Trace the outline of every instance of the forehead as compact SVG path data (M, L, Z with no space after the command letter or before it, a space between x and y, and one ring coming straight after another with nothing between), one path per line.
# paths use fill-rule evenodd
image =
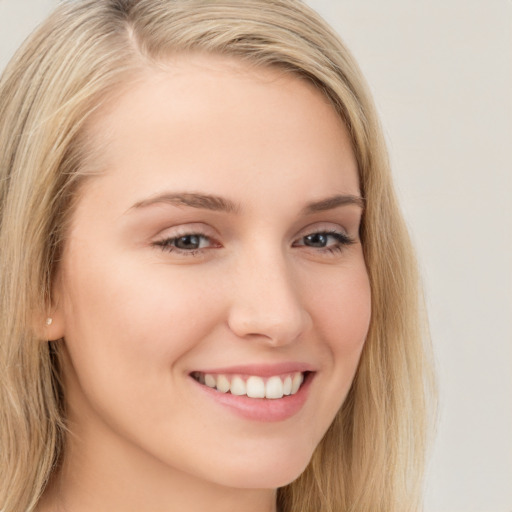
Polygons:
M138 181L149 189L158 187L157 180L164 181L171 187L197 188L197 172L203 185L213 193L224 194L219 185L236 177L243 178L246 187L252 184L261 187L265 173L271 176L270 186L279 179L296 178L308 173L313 177L310 188L330 174L344 175L344 182L337 182L338 192L356 194L359 190L356 164L347 130L329 101L314 85L296 74L277 68L260 68L237 59L208 55L178 55L166 62L165 68L143 70L136 79L127 83L117 96L91 120L88 127L88 134L99 155L99 165L106 174L122 173L127 181L137 173L146 179ZM324 190L319 190L317 195L324 195Z

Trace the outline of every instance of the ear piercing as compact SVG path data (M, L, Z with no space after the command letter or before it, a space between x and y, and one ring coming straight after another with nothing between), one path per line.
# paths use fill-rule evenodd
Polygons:
M53 323L53 319L50 317L49 316L46 320L46 325L49 326Z

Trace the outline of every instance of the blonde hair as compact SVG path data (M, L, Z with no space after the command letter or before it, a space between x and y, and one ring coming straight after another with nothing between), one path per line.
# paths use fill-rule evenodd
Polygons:
M0 511L32 511L61 457L65 436L65 411L56 346L42 339L42 324L51 301L51 284L79 182L85 178L88 147L84 127L95 111L145 68L164 63L171 53L192 51L234 56L260 66L278 66L313 82L330 101L349 129L358 163L361 190L366 202L361 235L372 292L372 316L370 329L355 380L338 415L315 452L307 469L296 481L278 491L278 503L282 512L414 511L420 507L425 450L434 387L421 304L416 264L406 229L395 198L384 142L375 109L358 67L340 39L318 15L299 0L76 0L63 3L20 49L0 80L0 480Z

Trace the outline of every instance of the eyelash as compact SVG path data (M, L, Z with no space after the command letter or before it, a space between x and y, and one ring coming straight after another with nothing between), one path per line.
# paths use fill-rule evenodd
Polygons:
M325 252L331 254L335 254L340 253L347 247L355 243L355 240L344 233L334 230L319 230L300 237L300 240L303 240L308 237L316 236L321 235L334 238L336 240L336 244L329 246L317 248L322 252ZM314 247L308 246L301 244L297 245L294 243L293 247L308 247L314 249Z
M196 237L203 240L207 240L212 241L212 238L205 235L201 233L189 232L191 233L186 233L173 237L168 238L155 242L154 245L160 247L163 251L171 253L175 253L186 256L195 256L201 253L205 249L200 247L196 249L187 250L176 247L173 244L177 242L178 240L191 237ZM220 243L216 245L220 248Z
M212 241L213 239L201 233L190 232L179 235L154 242L153 245L158 247L163 251L171 253L176 253L188 257L192 257L201 254L204 250L221 247L221 245ZM337 242L333 245L324 247L315 248L302 243L298 244L295 241L291 247L307 247L311 249L318 249L318 252L333 254L341 253L345 248L355 243L355 240L344 233L334 230L318 230L307 234L299 238L300 241L304 241L308 237L318 236L321 235L334 238ZM191 237L196 237L203 240L208 240L214 245L206 248L202 247L188 250L173 246L178 240Z

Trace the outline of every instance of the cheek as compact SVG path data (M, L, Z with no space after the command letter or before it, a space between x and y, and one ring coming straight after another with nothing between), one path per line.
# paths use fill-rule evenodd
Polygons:
M313 313L315 317L315 324L319 332L334 357L335 363L344 362L344 358L348 358L347 364L352 364L355 357L357 362L368 332L371 315L371 292L368 276L363 261L337 277L325 282L323 287L312 295Z
M102 337L109 338L112 342L119 337L140 338L140 344L147 348L161 337L170 338L174 333L183 340L179 333L201 325L200 322L191 320L207 319L206 314L199 318L198 311L205 312L214 304L209 296L213 293L204 284L199 274L172 272L160 263L151 264L120 258L100 257L95 259L69 258L76 263L67 270L65 278L67 295L64 300L68 330L78 328L85 332L106 333ZM112 260L116 261L116 265L111 264Z
M203 285L200 274L192 280L192 274L184 272L171 272L169 268L159 264L149 265L145 262L89 254L88 258L68 258L75 263L65 271L66 291L63 302L66 309L66 343L82 387L98 392L102 386L122 386L125 391L129 390L136 396L155 385L158 379L172 380L174 373L169 371L176 366L178 371L181 357L194 348L212 329L218 317L212 290ZM116 260L116 265L107 264Z
M324 286L311 296L314 307L314 318L317 334L322 343L324 362L330 377L325 383L324 392L319 401L320 410L325 411L325 415L318 419L318 432L317 443L327 429L342 405L348 393L357 370L362 351L368 332L371 315L371 293L369 280L362 256L354 265L341 269L339 274L324 282Z
M359 260L352 261L350 265L340 266L316 277L316 282L303 282L309 292L308 299L309 309L313 320L315 345L320 348L323 370L317 378L323 392L315 399L314 425L306 425L304 430L310 429L311 434L310 441L313 448L319 443L341 407L348 393L353 381L368 332L371 315L371 294L369 280L362 256Z

